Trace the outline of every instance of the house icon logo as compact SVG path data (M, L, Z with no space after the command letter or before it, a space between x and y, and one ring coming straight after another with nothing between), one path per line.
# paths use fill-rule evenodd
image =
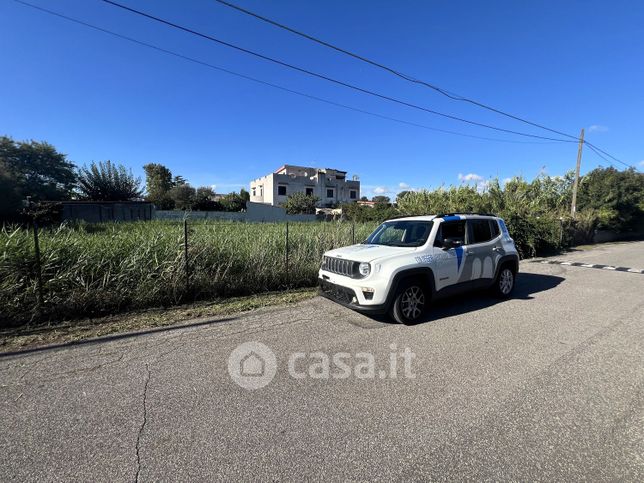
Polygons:
M263 387L270 383L276 374L277 366L275 355L268 346L259 342L249 342L240 345L232 351L228 359L228 371L232 380L241 387L250 390L258 389Z
M240 374L245 377L260 377L264 375L265 367L265 363L263 359L257 354L253 351L246 355L240 362Z

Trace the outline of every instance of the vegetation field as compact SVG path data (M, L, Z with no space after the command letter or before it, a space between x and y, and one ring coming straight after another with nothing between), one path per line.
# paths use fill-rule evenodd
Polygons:
M33 231L22 228L5 227L0 233L0 319L3 324L23 323L36 318L46 320L112 313L130 309L165 306L202 299L255 293L314 285L323 251L363 240L378 223L288 223L288 245L285 223L248 223L191 221L188 226L187 267L184 244L184 225L179 222L154 221L149 222L65 225L39 230L42 282L42 306L38 305L38 271L34 248Z

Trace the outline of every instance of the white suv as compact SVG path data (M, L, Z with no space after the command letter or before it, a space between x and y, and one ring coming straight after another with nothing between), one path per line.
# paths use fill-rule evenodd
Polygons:
M371 313L389 313L398 323L412 323L421 317L431 299L470 289L492 287L499 296L508 297L512 292L519 265L518 252L503 220L492 215L474 214L445 214L441 215L409 217L389 220L380 225L363 243L331 250L324 254L319 274L320 294L355 310Z

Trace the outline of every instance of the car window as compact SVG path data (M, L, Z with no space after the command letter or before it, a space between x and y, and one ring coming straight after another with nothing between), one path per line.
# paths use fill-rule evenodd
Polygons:
M490 240L493 238L489 221L490 220L485 219L481 220L469 220L468 222L471 228L472 244L482 243Z
M459 240L463 244L465 244L465 223L464 219L459 221L455 221L443 222L440 225L436 236L434 246L442 246L444 238L449 238Z
M393 221L386 222L381 225L367 238L366 243L392 246L411 247L417 247L422 245L426 242L431 230L432 222L422 221Z
M392 244L397 242L401 242L404 236L404 228L394 226L390 226L383 230L379 238L379 242L383 244Z
M496 238L500 234L500 230L498 224L496 220L489 220L492 233L492 238Z

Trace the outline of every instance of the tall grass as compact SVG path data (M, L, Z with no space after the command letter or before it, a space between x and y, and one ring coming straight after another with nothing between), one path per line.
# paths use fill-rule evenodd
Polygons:
M65 225L40 231L41 265L43 284L43 304L38 311L36 265L32 232L21 228L4 227L0 233L0 323L18 323L37 318L50 319L112 313L128 309L171 305L192 300L253 293L314 284L322 253L334 247L352 244L352 224L331 222L315 223L289 223L288 261L285 223L244 223L191 221L189 225L188 261L189 285L187 289L182 223L168 221L90 225L85 224ZM363 240L375 227L375 223L355 224L355 241Z

